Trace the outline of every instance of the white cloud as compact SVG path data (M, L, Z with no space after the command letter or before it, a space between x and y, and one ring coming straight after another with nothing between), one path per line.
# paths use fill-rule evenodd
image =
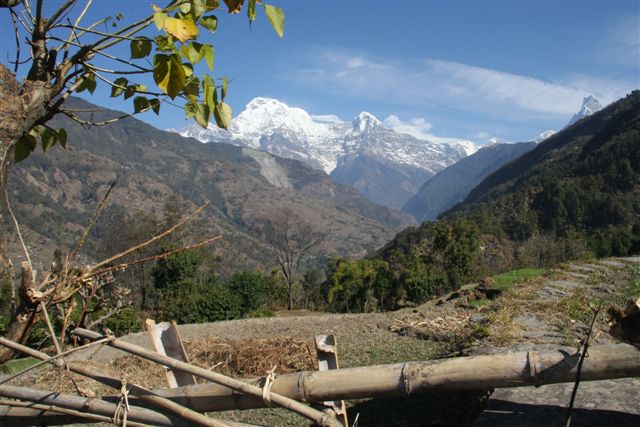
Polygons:
M427 140L433 143L440 144L451 144L458 145L471 142L470 141L462 138L442 137L428 132L432 127L431 123L424 118L419 117L413 118L408 121L402 121L397 115L390 115L384 119L383 124L388 128L400 133L407 134L421 140ZM467 153L470 154L477 149L473 148Z
M385 118L383 122L385 126L398 132L414 136L419 139L427 139L428 134L427 131L433 127L425 118L413 118L406 122L402 121L397 115L391 115Z
M570 76L576 79L554 82L455 62L429 58L421 60L394 60L374 57L363 53L355 54L340 50L315 51L310 57L311 66L296 73L293 77L306 84L319 85L337 94L372 99L404 105L440 104L466 111L503 118L529 116L533 114L550 117L569 117L580 108L583 98L592 94L601 97L604 104L623 96L635 87L636 83L616 80L605 81L585 76Z

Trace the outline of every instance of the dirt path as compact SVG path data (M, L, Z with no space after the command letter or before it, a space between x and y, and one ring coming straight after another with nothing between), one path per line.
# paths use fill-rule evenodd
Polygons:
M540 426L564 426L573 384L554 384L537 388L525 387L496 390L492 395L486 408L475 422L475 427ZM580 383L572 415L572 426L599 426L634 427L640 425L640 378L625 378L615 380L584 382ZM595 263L570 265L563 271L523 291L522 296L530 299L527 305L532 308L556 306L567 307L568 312L575 310L584 299L593 299L604 293L611 292L606 279L611 270L620 269L631 263L640 263L640 257L604 260ZM521 339L517 349L555 348L584 335L586 318L580 320L547 316L545 310L533 309L513 316L513 320L520 330ZM614 340L604 330L607 326L601 323L596 327L594 342L602 343Z

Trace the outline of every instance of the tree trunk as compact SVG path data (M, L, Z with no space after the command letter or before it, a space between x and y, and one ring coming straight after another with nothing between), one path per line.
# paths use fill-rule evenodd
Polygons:
M53 92L44 81L26 81L23 85L19 85L15 77L4 64L0 64L0 196L4 199L3 195L6 190L15 145L22 135L33 127L44 117ZM18 295L20 300L14 313L11 313L11 320L5 337L13 341L22 342L28 337L31 325L37 312L37 304L26 302L22 288ZM10 267L4 244L4 237L0 229L0 259L1 267L6 269ZM3 347L0 351L0 364L9 360L13 357L14 351ZM2 214L3 208L0 212L0 222L3 221Z

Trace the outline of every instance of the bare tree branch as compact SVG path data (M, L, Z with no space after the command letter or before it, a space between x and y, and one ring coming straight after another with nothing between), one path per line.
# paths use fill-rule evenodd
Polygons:
M120 253L98 263L92 266L91 269L95 270L99 267L112 262L116 260L132 253L159 240L175 231L175 230L183 225L201 213L209 204L208 202L198 208L192 213L184 218L176 224L163 232L144 242L138 245L128 249Z
M19 29L17 23L17 13L10 8L10 14L14 28L15 35L16 49L16 57L14 70L14 74L17 74L20 63L20 59L21 47L19 37Z
M81 237L76 245L74 249L69 255L67 259L72 260L84 244L87 237L90 231L95 224L100 214L104 208L107 200L110 194L116 183L115 180L109 187L107 191L96 208L88 224L85 228Z
M57 9L51 16L47 22L44 28L45 32L54 25L54 24L63 14L66 11L75 4L76 0L67 0L64 4Z

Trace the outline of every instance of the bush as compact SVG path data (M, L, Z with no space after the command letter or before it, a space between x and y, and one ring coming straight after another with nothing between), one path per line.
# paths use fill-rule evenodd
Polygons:
M226 284L227 289L242 301L240 308L243 314L249 313L261 307L270 303L276 287L275 280L271 277L256 271L245 271L234 274Z
M120 336L140 331L141 330L140 319L140 314L137 308L133 307L127 307L120 311L120 312L104 321L104 325L112 331L116 336Z

